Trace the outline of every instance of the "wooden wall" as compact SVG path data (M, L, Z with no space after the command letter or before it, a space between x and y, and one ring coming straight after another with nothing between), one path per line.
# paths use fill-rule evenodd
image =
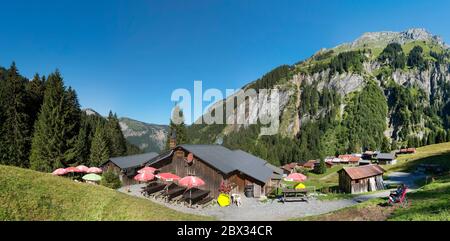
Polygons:
M186 157L190 153L178 146L175 150L173 155L150 166L160 169L163 172L168 172L173 173L181 177L183 177L191 175L200 177L201 179L205 181L206 185L199 188L211 191L210 196L215 198L220 194L219 189L222 181L227 181L235 184L235 188L233 189L233 193L243 193L246 185L258 185L253 190L262 190L256 194L262 195L266 193L265 183L261 183L242 173L236 172L226 175L204 161L195 156L192 163L186 163ZM268 183L270 183L269 179Z
M339 171L339 186L340 190L344 192L353 194L382 190L384 189L382 175L374 176L361 179L353 180L343 171Z

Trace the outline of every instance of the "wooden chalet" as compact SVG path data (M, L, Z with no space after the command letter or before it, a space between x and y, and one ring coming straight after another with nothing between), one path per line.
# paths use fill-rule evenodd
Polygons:
M378 155L377 153L376 159L378 162L378 164L387 165L392 165L397 163L396 157L395 154L391 153L379 153Z
M297 163L293 162L291 163L286 164L281 167L280 167L283 171L284 174L288 175L295 172L295 168L299 165Z
M252 189L255 197L265 195L271 191L273 187L278 186L283 174L283 170L272 165L266 161L241 150L231 150L219 145L179 145L164 153L150 160L147 165L158 169L162 172L171 172L181 177L188 176L197 176L205 181L206 185L200 188L210 191L211 197L216 197L220 194L219 189L222 182L229 183L232 188L232 193L242 193L248 188Z
M345 155L340 155L339 154L338 159L340 159L341 164L356 165L358 165L360 160L361 160L361 157L355 155L347 154Z
M150 152L150 153L128 156L119 157L111 158L103 164L101 166L102 170L105 171L109 170L114 172L119 175L119 177L123 185L130 185L138 183L133 179L136 174L137 176L137 171L143 167L152 159L159 155L154 152Z
M367 192L380 190L384 189L383 177L382 177L385 171L384 169L377 165L363 165L365 166L353 167L346 167L342 169L338 172L339 176L339 187L341 191L348 193L354 194Z

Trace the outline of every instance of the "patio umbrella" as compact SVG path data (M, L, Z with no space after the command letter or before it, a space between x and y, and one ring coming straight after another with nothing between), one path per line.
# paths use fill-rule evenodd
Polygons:
M103 172L102 169L96 167L92 167L88 169L87 172L88 173L98 174Z
M153 180L156 177L151 173L147 172L144 172L139 174L134 177L134 180L141 182L145 182Z
M90 173L92 174L87 174L82 177L83 180L96 182L101 180L102 178L102 177L96 174Z
M179 185L184 186L188 188L198 187L201 186L205 185L205 183L201 178L193 176L187 176L179 180Z
M64 169L66 170L65 171L68 173L78 173L81 171L75 167L69 167Z
M154 174L154 172L158 169L151 167L145 167L143 168L139 170L138 169L138 173L148 172Z
M222 195L221 193L217 199L218 204L222 207L225 207L230 205L231 203L229 195L222 193Z
M63 168L59 168L52 172L52 176L53 175L61 176L67 174L67 171Z
M86 173L87 172L89 168L88 167L83 165L80 165L75 168L78 169L80 173Z
M307 177L304 175L300 173L293 173L289 175L288 175L286 179L290 181L299 182L303 182L307 180Z
M181 179L182 178L174 174L170 173L161 173L157 175L156 176L156 177L164 181L168 181L166 182L173 181L177 181Z
M295 189L298 189L296 190L301 189L305 189L306 187L303 183L299 183L299 184L295 186Z

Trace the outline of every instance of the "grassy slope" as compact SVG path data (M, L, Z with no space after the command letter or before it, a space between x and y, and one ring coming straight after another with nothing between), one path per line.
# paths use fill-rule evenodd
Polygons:
M358 205L322 215L300 219L296 220L450 220L450 174L449 173L439 177L432 183L425 185L416 192L408 194L409 204L406 208L397 207L385 207L386 199L375 199ZM389 171L411 171L416 166L421 163L432 163L450 167L450 143L442 143L418 148L416 154L404 155L400 155L398 164L390 167L386 166Z
M207 220L211 218L180 213L161 206L144 199L135 198L101 186L97 186L81 183L76 183L67 178L55 177L50 174L41 173L30 170L13 167L0 166L0 220Z

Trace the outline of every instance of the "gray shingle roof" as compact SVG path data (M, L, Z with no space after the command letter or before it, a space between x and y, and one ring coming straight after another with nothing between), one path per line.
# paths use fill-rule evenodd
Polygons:
M394 160L396 158L394 154L390 153L380 153L379 154L378 153L376 157L377 159L390 160Z
M223 173L228 174L234 171L239 171L261 182L266 182L271 176L274 171L266 165L266 161L241 150L237 150L233 151L219 145L181 145L182 148L192 153L196 156L209 164Z
M150 153L141 154L129 156L118 157L110 158L109 162L110 161L112 162L120 168L125 169L129 168L136 167L143 165L153 158L157 156L158 156L158 154L154 152L150 152Z

